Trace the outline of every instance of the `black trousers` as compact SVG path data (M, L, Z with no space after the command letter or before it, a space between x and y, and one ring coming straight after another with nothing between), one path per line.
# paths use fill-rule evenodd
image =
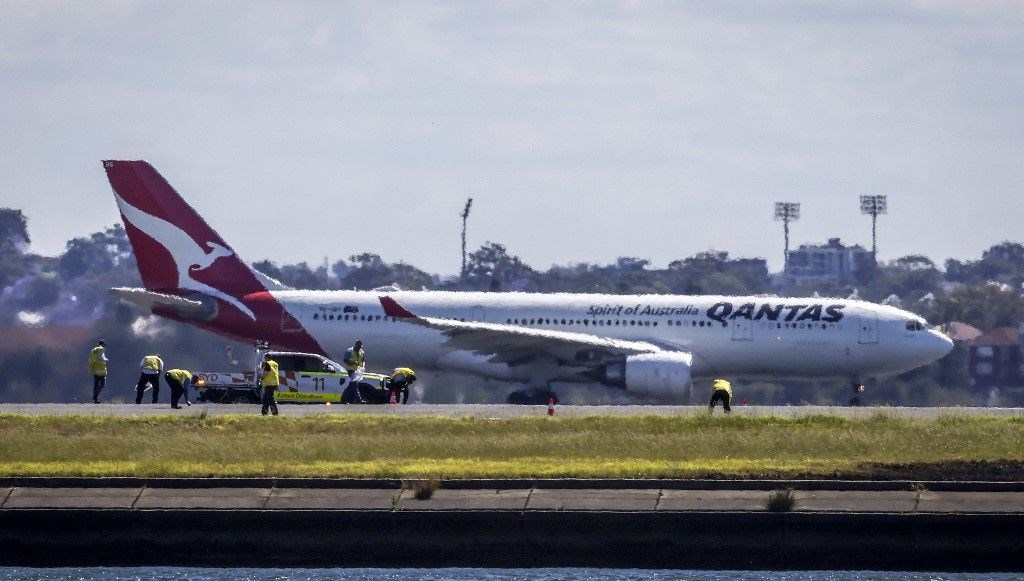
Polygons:
M730 401L731 403L731 395L727 392L723 390L715 390L711 398L709 405L709 410L713 410L717 402L721 400L725 412L727 413L731 412Z
M98 398L100 393L105 387L106 379L106 375L94 375L93 396L93 401L98 403Z
M159 374L149 374L141 373L136 389L137 393L136 400L136 404L140 404L142 400L146 385L148 384L152 385L152 403L158 403L159 383Z
M388 401L390 402L393 393L396 401L406 405L409 395L409 390L408 385L401 385L391 384L389 387Z
M268 410L272 411L275 416L279 414L278 407L276 401L276 394L277 386L270 386L266 387L263 387L261 415L268 415Z
M171 391L171 402L172 408L179 407L178 402L184 394L187 402L187 397L183 383L166 373L164 377Z

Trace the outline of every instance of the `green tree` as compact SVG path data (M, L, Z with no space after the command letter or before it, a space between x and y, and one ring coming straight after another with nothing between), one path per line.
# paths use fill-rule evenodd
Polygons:
M478 288L488 288L492 290L507 288L510 283L531 277L534 273L533 269L528 266L517 256L510 254L502 244L487 242L469 255L467 262L467 279Z
M17 250L21 244L31 243L27 228L27 219L22 210L9 208L0 208L0 252L9 252Z
M958 288L949 294L937 297L935 308L937 322L946 323L956 321L962 321L983 330L988 330L1002 326L1018 326L1024 319L1024 298L1014 292L998 285L987 284L979 286L966 286Z

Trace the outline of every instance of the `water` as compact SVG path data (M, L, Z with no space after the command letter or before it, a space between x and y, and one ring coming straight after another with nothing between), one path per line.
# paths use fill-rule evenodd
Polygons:
M126 568L61 568L43 569L21 568L0 568L0 581L290 581L559 581L1018 581L1023 575L1014 573L982 574L896 572L859 572L825 571L773 572L610 569L502 569L458 568L434 569L272 569L148 567Z

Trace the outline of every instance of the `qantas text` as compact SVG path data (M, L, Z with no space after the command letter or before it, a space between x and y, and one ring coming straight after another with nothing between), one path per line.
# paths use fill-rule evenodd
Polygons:
M799 304L776 304L766 303L760 304L746 303L736 306L729 302L718 302L706 310L707 317L720 322L725 323L727 319L736 319L759 320L766 319L772 321L818 321L832 323L842 320L843 316L842 310L845 305Z

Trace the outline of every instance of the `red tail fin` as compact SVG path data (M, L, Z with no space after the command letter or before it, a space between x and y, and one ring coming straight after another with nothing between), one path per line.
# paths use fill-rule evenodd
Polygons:
M128 236L132 244L145 287L150 290L180 294L199 292L218 298L236 306L251 317L253 313L238 300L245 295L275 288L275 282L255 271L238 258L232 248L196 213L152 166L144 161L103 161L104 167L115 194Z

